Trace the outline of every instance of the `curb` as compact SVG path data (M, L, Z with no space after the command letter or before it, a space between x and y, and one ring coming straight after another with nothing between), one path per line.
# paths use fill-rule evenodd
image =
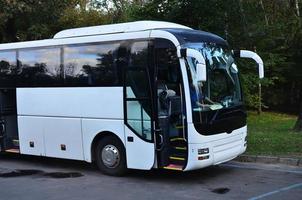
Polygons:
M291 166L302 167L302 158L295 158L281 157L273 156L247 155L240 155L234 160L241 162L252 162L270 164L280 164L287 165Z

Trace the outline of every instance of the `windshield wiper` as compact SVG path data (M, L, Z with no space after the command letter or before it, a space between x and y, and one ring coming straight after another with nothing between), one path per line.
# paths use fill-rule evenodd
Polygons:
M216 119L218 115L219 111L220 110L217 110L214 115L211 119L209 123L211 126L213 123Z
M242 111L244 110L238 109L234 109L236 110L232 110L222 114L222 116L225 115L237 112L241 112L242 113L246 116L247 115L246 112Z
M245 115L246 116L247 115L246 112L242 111L244 110L238 109L234 109L236 110L232 110L221 114L221 116L222 116L233 113L238 112L239 112ZM213 123L216 119L218 115L220 110L217 110L214 115L211 119L209 123L211 126Z

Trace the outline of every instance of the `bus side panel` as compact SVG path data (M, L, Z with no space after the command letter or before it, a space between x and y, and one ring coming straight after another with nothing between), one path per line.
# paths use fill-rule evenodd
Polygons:
M126 141L126 151L127 163L127 167L131 169L137 169L148 170L152 168L154 164L155 160L155 148L154 143L144 141L135 134L126 126L125 127L125 136L133 139L129 141L128 138Z
M40 116L57 117L101 118L104 119L123 119L123 87L71 87L67 88L17 88L17 109L18 115Z
M93 139L96 135L102 131L110 131L118 135L124 142L124 129L122 124L123 120L123 87L76 87L72 88L17 88L17 108L19 128L21 151L24 154L48 156L52 157L74 159L91 161L90 150L90 146ZM113 124L107 121L115 121ZM107 128L110 124L111 129ZM94 123L88 123L89 120ZM85 151L83 143L85 143Z
M20 153L23 154L42 156L45 156L44 134L44 125L43 120L42 118L38 118L28 117L19 116L18 119L19 144L20 148Z
M119 120L101 119L83 119L82 122L83 143L84 153L84 160L88 162L92 162L91 154L93 149L90 148L93 146L91 146L94 139L98 134L104 134L105 132L109 132L115 134L122 142L125 146L124 124L123 120Z
M63 158L79 160L84 160L83 153L82 137L81 126L81 119L71 118L58 118L46 117L43 119L44 129L44 134L45 152L47 157Z
M35 155L45 156L59 158L63 158L79 160L83 160L82 134L81 131L81 120L74 118L65 118L43 117L19 116L18 118L20 138L19 139L20 147L20 151L22 154Z

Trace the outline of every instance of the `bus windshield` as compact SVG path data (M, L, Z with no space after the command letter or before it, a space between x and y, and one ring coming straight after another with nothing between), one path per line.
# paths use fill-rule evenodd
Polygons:
M207 74L207 81L203 82L197 81L196 76L196 59L187 57L186 61L190 91L192 109L194 122L201 123L201 113L208 111L208 112L213 111L217 111L222 109L231 108L242 104L241 90L240 85L238 74L238 70L233 58L230 50L225 46L218 45L214 43L190 43L185 45L186 48L192 48L197 50L202 53L204 57L206 62Z

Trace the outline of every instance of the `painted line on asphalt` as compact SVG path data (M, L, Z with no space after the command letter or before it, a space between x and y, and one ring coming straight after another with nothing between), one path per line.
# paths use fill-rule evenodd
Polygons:
M297 188L302 187L302 183L298 183L293 185L292 185L276 190L275 190L271 192L265 193L261 195L254 197L253 197L248 200L256 200L264 198L268 196L274 195L274 194L286 191Z
M289 173L302 174L302 171L298 170L300 171L296 170L286 170L282 169L266 168L262 167L250 166L239 165L233 164L222 164L219 166L232 167L236 168L249 169L253 169L264 170L271 171L284 172Z

